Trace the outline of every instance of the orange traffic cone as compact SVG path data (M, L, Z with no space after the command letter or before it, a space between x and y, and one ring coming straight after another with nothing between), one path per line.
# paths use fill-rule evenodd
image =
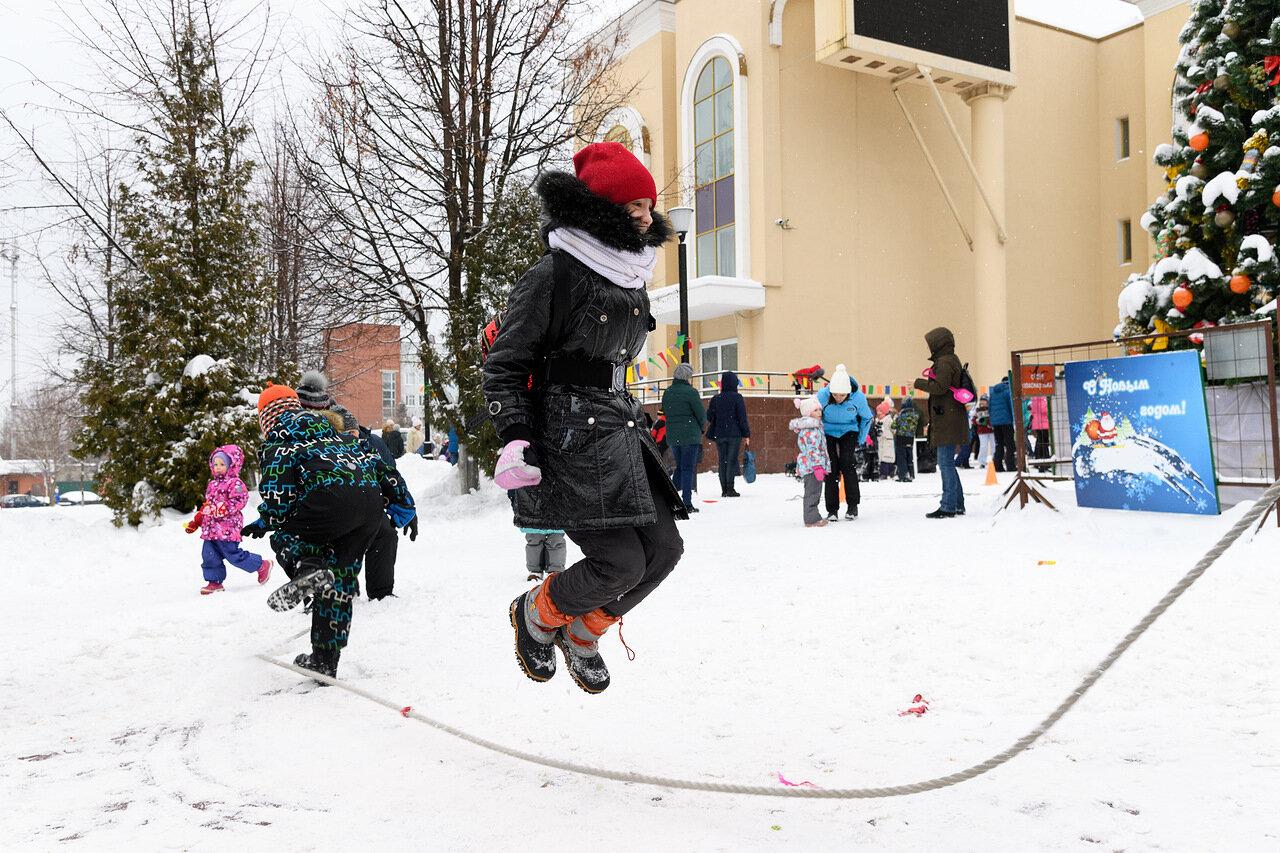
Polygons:
M998 485L994 460L989 460L986 472L985 486Z

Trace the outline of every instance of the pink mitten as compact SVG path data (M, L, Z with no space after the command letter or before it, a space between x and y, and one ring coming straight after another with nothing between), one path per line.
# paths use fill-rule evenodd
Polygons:
M822 482L825 480L826 472L824 468L820 467L815 467L812 472L818 482Z
M869 434L865 440L865 444L868 446L873 446L874 443L872 438Z
M516 440L508 443L501 452L495 467L494 481L499 487L509 491L539 484L542 479L541 469L526 462L524 450L531 446L527 440Z

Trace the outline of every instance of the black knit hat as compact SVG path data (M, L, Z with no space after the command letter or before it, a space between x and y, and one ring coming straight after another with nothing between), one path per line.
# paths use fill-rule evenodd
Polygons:
M320 371L308 371L303 374L301 381L296 388L299 401L304 409L322 410L330 408L333 401L328 392L328 379Z

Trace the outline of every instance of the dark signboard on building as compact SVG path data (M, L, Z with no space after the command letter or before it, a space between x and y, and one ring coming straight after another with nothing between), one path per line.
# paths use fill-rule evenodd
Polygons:
M1011 70L1011 55L1008 0L854 0L852 30L854 34L1007 72Z

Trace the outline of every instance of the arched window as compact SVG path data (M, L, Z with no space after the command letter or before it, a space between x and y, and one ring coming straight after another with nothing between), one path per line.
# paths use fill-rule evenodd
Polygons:
M605 135L603 141L619 143L630 150L634 150L633 139L629 130L623 124L615 124Z
M734 78L729 60L718 55L706 64L699 75L694 92L694 164L697 276L714 274L733 277L736 273L735 230Z

